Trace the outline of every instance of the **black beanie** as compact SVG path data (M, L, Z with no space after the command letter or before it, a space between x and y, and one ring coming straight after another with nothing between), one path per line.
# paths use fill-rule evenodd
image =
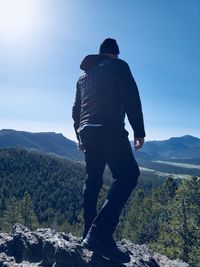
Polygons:
M116 54L118 55L120 53L119 48L115 39L107 38L107 40L106 38L100 46L99 53L102 54L110 53L111 54Z

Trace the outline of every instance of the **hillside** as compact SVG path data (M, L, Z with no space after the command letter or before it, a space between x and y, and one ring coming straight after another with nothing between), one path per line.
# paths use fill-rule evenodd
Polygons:
M143 175L147 176L151 176L157 179L160 177L165 177L172 176L176 178L184 178L190 176L200 176L200 140L199 138L187 135L187 136L169 138L169 140L159 141L151 141L145 142L143 149L137 153L133 150L136 158L141 168ZM21 131L9 130L4 129L0 131L0 148L11 147L19 147L48 154L58 155L57 156L79 161L84 159L83 153L77 149L77 144L63 136L64 135L49 132L43 133L33 133Z
M39 227L50 227L58 231L72 232L74 235L81 236L83 224L82 209L82 189L85 177L84 165L80 162L76 162L46 154L19 148L5 148L0 150L0 232L6 232L10 231L13 223L17 222L23 224L33 230ZM179 258L186 262L190 262L192 267L200 267L197 262L195 255L200 254L197 245L199 238L199 234L197 230L199 226L199 201L198 197L200 188L200 180L195 177L178 182L172 178L162 179L156 178L149 173L142 173L137 187L134 191L123 211L123 215L116 230L115 236L118 241L124 238L132 241L137 244L147 244L153 249L158 251L162 254L174 259ZM105 184L101 191L98 207L100 207L107 194L108 188ZM110 173L106 172L105 177L108 182ZM185 231L185 225L187 225L187 231ZM185 240L191 241L185 244Z
M17 131L9 129L0 130L0 148L13 147L21 147L39 151L41 152L50 153L60 156L75 160L84 160L83 153L78 150L75 142L70 140L61 134L50 132L37 133L33 133L22 131ZM200 164L200 139L189 135L187 135L180 137L173 137L167 140L159 141L146 141L143 148L140 152L135 154L138 160L145 160L149 161L156 160L163 160L181 162L187 163ZM132 146L134 144L131 142Z
M186 136L178 137L173 137L167 140L161 141L151 141L145 142L143 149L142 148L143 157L147 159L151 158L153 160L173 160L181 162L185 160L189 160L191 164L191 162L192 158L195 162L195 159L199 159L199 164L200 162L200 139L189 135L184 135Z
M140 166L142 171L146 173L151 173L152 175L163 176L171 176L175 178L185 178L189 176L200 176L200 139L192 136L187 135L180 137L174 137L167 140L161 141L149 141L145 142L144 146L141 151L137 152L134 151L135 156Z
M60 223L63 223L66 218L69 223L73 223L78 218L82 205L82 196L81 194L85 178L85 169L84 164L66 159L33 151L29 151L21 148L4 148L6 149L0 149L0 211L4 208L4 204L9 198L14 197L20 200L27 191L30 195L33 202L34 210L38 218L40 223L52 223L57 216L63 217L62 218ZM162 183L164 179L157 179L153 180L151 176L140 178L140 181L138 187L148 191ZM106 171L104 177L109 185L111 180L110 172Z
M22 149L17 149L11 148L9 149L0 149L0 211L5 209L5 202L10 198L14 197L18 200L22 198L27 191L32 199L34 210L40 223L45 222L52 223L59 216L61 225L66 219L69 223L75 221L82 206L82 198L81 193L85 177L85 173L84 166L80 163L74 162L69 160Z
M0 148L13 147L18 147L25 148L42 152L52 154L75 160L83 160L83 154L77 148L77 144L73 141L72 141L65 137L61 134L59 134L52 132L45 132L33 133L22 131L17 131L9 129L0 130Z

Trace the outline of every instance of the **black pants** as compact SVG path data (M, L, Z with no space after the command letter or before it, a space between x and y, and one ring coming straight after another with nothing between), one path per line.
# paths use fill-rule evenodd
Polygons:
M84 201L83 205L84 209L85 231L87 232L92 225L95 225L101 236L108 236L112 235L118 223L121 210L129 197L132 191L136 186L140 174L138 166L133 155L129 140L128 139L128 132L124 129L113 130L99 126L86 126L80 133L81 140L85 148L85 156L87 176L83 192L84 197ZM113 176L114 181L109 191L107 198L98 214L96 208L98 196L103 183L103 174L106 164L108 164Z

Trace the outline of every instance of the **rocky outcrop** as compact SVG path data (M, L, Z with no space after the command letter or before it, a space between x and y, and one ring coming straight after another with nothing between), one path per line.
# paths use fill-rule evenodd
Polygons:
M125 240L118 242L118 245L129 251L132 260L127 264L116 264L104 259L81 246L80 239L70 234L60 233L50 229L39 229L35 231L31 231L27 228L19 224L14 225L12 234L0 233L0 266L9 267L24 267L26 266L59 267L123 267L121 266L132 267L188 267L189 265L178 260L172 260L151 250L145 245L135 245L129 241Z

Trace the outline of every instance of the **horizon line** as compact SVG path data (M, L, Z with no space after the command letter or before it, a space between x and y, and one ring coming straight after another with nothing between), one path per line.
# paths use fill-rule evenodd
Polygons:
M45 134L49 133L60 134L64 136L66 138L71 141L78 142L78 140L75 140L71 139L61 132L51 131L31 131L23 130L19 130L8 128L4 128L0 129L0 131L8 131L23 132L36 134L43 133L47 133ZM172 138L179 138L187 136L189 136L200 139L200 137L189 134L184 134L180 136L175 135L177 136L172 136L168 138L164 139L160 139L146 140L146 142L160 141L164 141L168 140ZM129 140L132 141L134 140Z

